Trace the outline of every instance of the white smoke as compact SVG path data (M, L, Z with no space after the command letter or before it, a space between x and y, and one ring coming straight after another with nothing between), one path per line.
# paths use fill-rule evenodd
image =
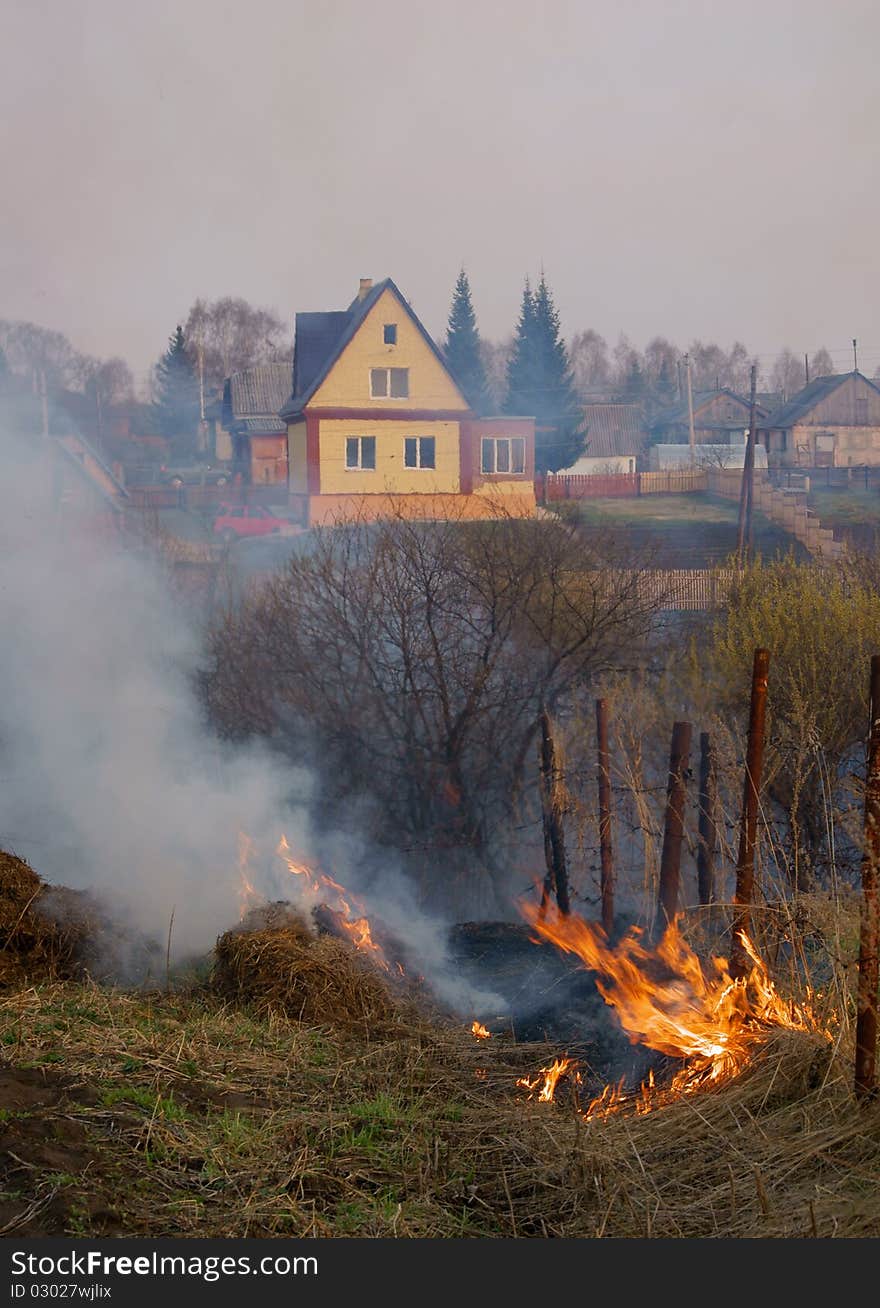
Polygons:
M29 445L0 432L0 744L0 846L25 858L43 878L55 884L95 892L131 930L164 944L173 918L172 955L175 959L210 951L218 934L237 924L242 904L241 849L249 850L245 873L258 897L301 900L301 890L276 852L283 832L296 860L312 861L308 813L311 778L262 746L231 745L218 740L204 718L195 687L201 654L198 627L184 613L159 566L96 533L93 512L81 518L54 505L52 461L42 442ZM464 1012L501 1003L496 996L476 995L453 973L446 955L446 929L421 914L404 879L392 876L366 904L414 948L425 976L444 1000ZM350 864L325 870L356 891L355 855Z

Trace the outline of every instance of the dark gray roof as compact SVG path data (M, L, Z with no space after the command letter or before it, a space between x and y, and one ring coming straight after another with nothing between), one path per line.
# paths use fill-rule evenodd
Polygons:
M253 417L237 419L235 423L236 430L244 432L270 434L278 434L286 432L286 424L279 416L267 416L265 417Z
M291 369L288 363L261 364L232 374L228 380L229 388L229 403L233 420L263 416L276 418L290 393L291 383Z
M642 411L638 405L603 403L583 405L584 424L586 429L586 446L584 458L601 458L623 456L637 456L644 451L647 441L647 436Z
M444 369L448 369L441 353L391 278L386 278L371 288L363 298L356 297L345 311L296 313L293 377L293 393L282 409L282 416L287 419L297 417L317 390L372 308L386 289L392 291Z
M749 399L727 387L693 391L693 408L695 416L700 409L720 395L726 396L739 402L748 410L749 406ZM689 422L689 411L687 401L668 409L663 410L657 413L652 421L652 426L666 426ZM766 410L759 402L757 406L760 416L764 415ZM717 424L722 426L726 424Z
M764 427L783 428L794 426L817 405L848 379L858 377L880 391L880 387L858 371L853 371L848 373L824 376L816 378L798 392L789 401L769 415Z

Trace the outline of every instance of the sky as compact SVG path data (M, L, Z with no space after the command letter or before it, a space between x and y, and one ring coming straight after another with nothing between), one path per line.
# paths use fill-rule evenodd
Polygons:
M0 318L27 319L65 332L80 351L123 356L142 381L195 298L240 295L292 322L296 311L345 308L363 277L393 278L434 337L442 338L457 270L467 268L482 334L499 340L514 329L525 277L546 274L567 336L591 327L614 342L622 331L642 348L655 333L679 342L740 339L767 364L784 345L800 353L827 346L841 369L851 366L850 338L859 338L863 371L880 366L880 7L875 0L614 0L440 0L247 0L0 0Z

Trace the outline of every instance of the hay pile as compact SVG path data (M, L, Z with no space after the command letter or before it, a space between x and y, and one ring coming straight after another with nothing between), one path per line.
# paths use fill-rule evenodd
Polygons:
M74 979L82 975L84 967L84 947L91 928L91 914L83 897L72 891L56 892L43 881L26 862L9 853L0 851L0 987L8 989L35 982ZM59 913L59 895L65 895L64 914ZM45 911L49 903L54 905L51 914Z
M212 976L212 988L226 1000L263 1014L273 1011L305 1023L358 1031L375 1039L402 1017L405 1006L402 996L395 996L385 976L349 943L328 935L316 935L304 919L286 904L269 905L249 915L239 927L222 935L217 941Z

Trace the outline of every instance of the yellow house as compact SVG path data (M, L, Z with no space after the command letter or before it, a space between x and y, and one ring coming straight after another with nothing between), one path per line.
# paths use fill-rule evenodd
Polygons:
M307 525L345 520L354 516L379 517L396 510L427 519L451 516L490 517L502 511L525 517L534 514L534 418L476 418L446 367L441 353L391 279L376 284L362 278L357 296L346 311L296 314L292 395L280 413L287 425L289 496Z

